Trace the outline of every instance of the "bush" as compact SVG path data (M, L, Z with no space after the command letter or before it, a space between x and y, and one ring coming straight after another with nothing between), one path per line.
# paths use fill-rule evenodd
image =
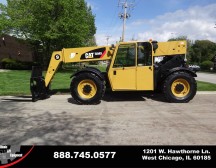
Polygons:
M213 68L214 64L213 62L209 61L205 61L200 64L202 65L200 65L202 70L210 70L210 68Z
M7 58L3 58L5 59L2 59L1 64L3 69L19 70L30 70L33 68L31 67L37 65L37 63L33 62L24 62L18 61L14 59Z
M8 69L9 66L16 63L16 60L8 58L3 58L5 59L2 59L1 63L2 65L3 70L4 69Z

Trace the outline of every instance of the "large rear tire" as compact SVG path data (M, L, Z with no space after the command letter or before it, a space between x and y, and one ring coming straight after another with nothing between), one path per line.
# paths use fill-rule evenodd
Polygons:
M184 103L188 102L193 99L193 98L196 94L197 88L197 84L194 78L189 74L185 72L183 72L179 71L181 72L176 72L167 77L163 85L163 92L166 98L169 102L180 103Z
M102 80L96 75L92 73L81 73L74 77L72 80L70 88L71 94L75 101L79 103L80 104L99 104L105 92L105 82Z

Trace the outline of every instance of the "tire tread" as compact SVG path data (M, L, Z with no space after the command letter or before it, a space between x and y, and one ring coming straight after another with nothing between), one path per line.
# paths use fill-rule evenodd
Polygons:
M178 71L180 72L176 72L168 76L165 80L163 84L163 93L168 102L179 103L186 103L193 99L193 98L196 94L197 88L197 84L195 79L188 73L183 71ZM190 81L188 81L190 85L190 91L189 96L184 99L180 99L174 98L174 95L171 95L169 92L169 88L171 85L171 81L175 79L175 78L179 76L184 77L190 79Z

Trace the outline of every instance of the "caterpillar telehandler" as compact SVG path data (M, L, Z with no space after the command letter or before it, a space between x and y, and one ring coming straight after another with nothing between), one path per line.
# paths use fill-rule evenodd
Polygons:
M60 51L53 52L45 77L43 77L41 68L37 67L32 67L32 75L30 79L30 88L32 95L32 101L49 97L49 86L54 75L57 70L60 63L70 63L96 61L108 61L107 71L105 73L93 67L86 67L80 70L71 76L70 92L75 101L81 104L95 104L99 103L103 96L107 85L110 86L112 91L150 91L161 90L169 102L181 103L188 102L196 95L197 85L194 77L197 77L196 73L187 67L186 62L187 41L181 41L159 42L150 40L145 42L123 42L110 46L93 47L71 48L65 48Z

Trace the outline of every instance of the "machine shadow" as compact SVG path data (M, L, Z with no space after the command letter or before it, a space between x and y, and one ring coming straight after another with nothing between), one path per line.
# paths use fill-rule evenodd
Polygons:
M68 98L68 103L74 104L77 105L81 105L77 102L71 97L72 98Z
M146 99L149 99L160 102L167 102L163 94L154 92L132 92L134 91L126 92L116 92L106 91L106 92L102 100L106 102L119 102L136 101L142 101L144 102L148 100ZM77 102L71 97L72 98L68 98L68 102L72 104L81 105ZM99 102L98 104L100 104ZM95 105L94 103L93 105Z
M63 94L68 93L66 94L70 94L70 90L68 89L53 89L50 91L50 95Z
M167 102L163 95L163 94L158 93L154 92L132 92L134 91L126 92L115 92L107 91L104 96L103 100L108 102L121 101L146 101L147 99L151 99L155 101L163 102Z
M160 102L164 102L167 103L167 100L164 95L165 94L153 92L152 94L148 94L142 95L145 97L152 100Z
M14 96L14 98L7 98L1 100L3 101L17 102L32 102L32 97L30 96Z
M146 99L142 97L143 96L139 93L135 92L116 92L106 91L106 92L102 100L103 100L107 102L123 101L146 101Z

